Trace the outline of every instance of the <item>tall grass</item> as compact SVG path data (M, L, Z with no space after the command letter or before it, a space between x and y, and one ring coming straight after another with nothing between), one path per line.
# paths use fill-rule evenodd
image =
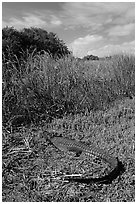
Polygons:
M55 118L62 117L70 113L74 114L80 112L103 109L113 101L120 97L133 97L135 93L135 57L131 55L114 55L111 60L91 62L87 62L79 61L70 56L62 58L57 61L53 60L50 56L46 54L28 55L27 61L19 61L16 57L8 62L3 62L3 123L10 126L23 124L38 123L43 120L50 121Z

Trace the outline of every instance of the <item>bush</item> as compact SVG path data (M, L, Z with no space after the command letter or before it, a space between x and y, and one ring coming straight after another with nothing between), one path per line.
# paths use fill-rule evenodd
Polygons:
M2 29L2 50L3 58L4 62L9 62L7 61L12 60L12 62L15 54L18 59L20 58L21 45L22 45L20 37L20 35L19 31L16 30L12 27L6 27Z
M12 27L4 27L2 31L2 44L3 58L4 62L10 61L8 60L14 61L15 57L15 55L19 61L22 58L27 59L27 55L26 54L28 49L30 55L35 49L35 53L40 52L43 54L45 52L49 53L52 57L56 58L60 58L66 55L70 54L70 53L64 42L57 37L57 35L51 32L49 34L47 31L40 28L24 28L23 30L19 31L18 31Z

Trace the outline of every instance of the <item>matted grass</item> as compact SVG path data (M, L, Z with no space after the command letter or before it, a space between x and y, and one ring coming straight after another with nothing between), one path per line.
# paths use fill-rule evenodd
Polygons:
M98 111L93 111L82 114L65 116L61 119L56 119L50 124L44 124L44 126L35 126L28 128L23 128L19 131L14 133L10 133L5 129L3 129L3 192L3 202L49 202L55 201L58 202L88 202L86 201L95 202L107 202L111 201L116 202L131 202L135 201L135 108L134 99L124 98L126 99L114 101L116 102L106 110ZM89 160L84 157L79 160L72 159L71 155L67 155L59 151L52 145L47 142L43 133L43 127L50 132L60 134L64 137L71 138L84 142L88 144L92 143L108 152L119 159L125 165L125 172L118 178L108 185L104 184L81 184L74 182L66 182L60 177L64 173L92 173L94 176L102 174L107 169L107 165L92 158ZM84 165L81 164L83 158L84 160Z

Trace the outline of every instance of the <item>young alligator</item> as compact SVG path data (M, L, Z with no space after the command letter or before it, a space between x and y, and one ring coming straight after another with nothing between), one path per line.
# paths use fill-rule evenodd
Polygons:
M87 155L90 156L94 155L100 158L109 164L111 168L113 168L112 172L110 172L110 175L107 175L101 178L92 178L88 179L88 178L83 179L83 183L84 181L86 183L91 181L96 182L101 182L105 181L109 179L110 181L111 177L111 176L116 178L117 177L116 174L121 172L120 171L121 168L123 168L121 162L118 161L118 159L111 156L103 150L94 146L95 145L90 145L90 147L86 145L83 143L61 137L57 137L49 138L49 134L46 130L45 132L48 133L45 135L48 140L57 148L62 151L68 152L67 151L75 152L77 157L78 156L83 152ZM77 178L75 179L70 177L70 178L67 179L71 181L78 181L78 182L82 181L82 178ZM120 169L118 168L120 167Z

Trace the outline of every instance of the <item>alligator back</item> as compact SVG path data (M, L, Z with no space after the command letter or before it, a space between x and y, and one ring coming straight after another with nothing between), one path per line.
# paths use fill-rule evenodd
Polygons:
M66 152L68 151L72 151L78 153L82 152L86 153L89 157L90 156L94 155L102 159L106 162L110 164L111 167L116 168L117 164L117 159L111 156L103 150L99 148L94 146L94 145L87 146L86 144L72 140L60 137L55 137L51 139L51 142L59 149Z

